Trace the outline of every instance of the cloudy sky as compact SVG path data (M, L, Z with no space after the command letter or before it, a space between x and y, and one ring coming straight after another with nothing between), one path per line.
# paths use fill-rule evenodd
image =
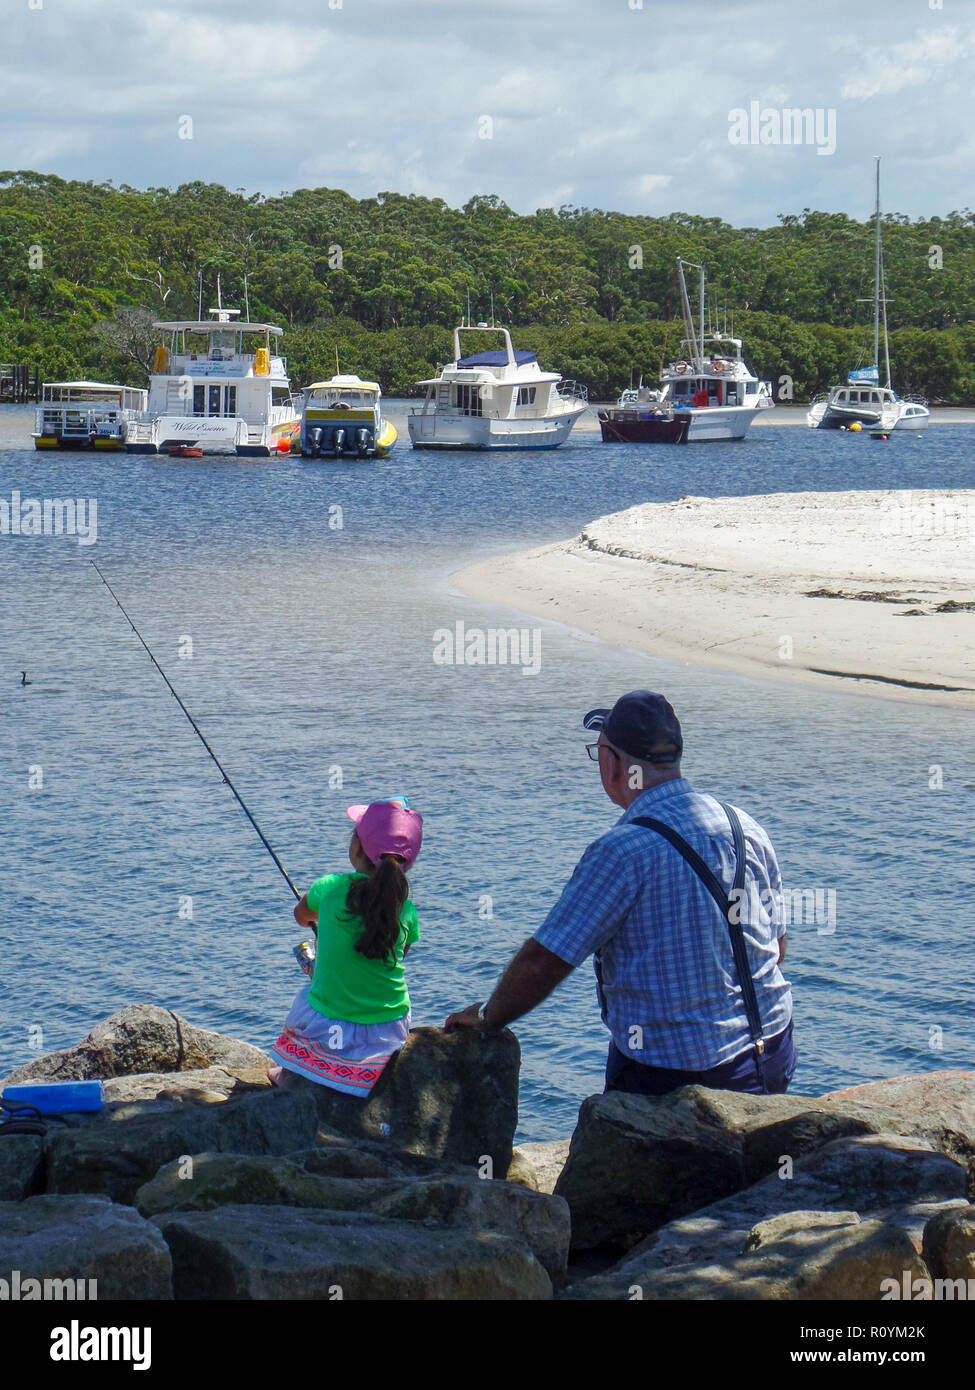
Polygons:
M569 204L659 215L678 210L722 218L736 225L764 225L807 206L865 217L872 209L873 156L884 156L884 207L916 218L970 206L975 168L975 120L970 118L975 52L975 0L507 0L168 0L0 0L0 166L145 187L204 180L271 196L308 185L342 188L361 198L386 190L440 197L458 207L474 194L497 193L519 212ZM760 143L761 126L748 126L749 143L731 143L732 112L778 113L785 107L820 111L820 139L806 143Z

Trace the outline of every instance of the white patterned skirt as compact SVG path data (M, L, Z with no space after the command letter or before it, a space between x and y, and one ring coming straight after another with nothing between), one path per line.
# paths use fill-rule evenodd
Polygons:
M310 983L296 997L277 1042L269 1049L270 1055L284 1068L346 1094L368 1097L390 1059L406 1042L410 1027L410 1013L398 1019L377 1024L357 1024L325 1017L307 1002Z

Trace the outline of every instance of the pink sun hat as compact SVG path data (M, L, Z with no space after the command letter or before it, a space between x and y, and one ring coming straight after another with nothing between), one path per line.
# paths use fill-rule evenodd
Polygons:
M375 865L384 854L395 855L403 861L404 867L409 867L417 857L422 844L422 816L408 806L404 797L395 800L374 802L368 805L355 805L347 808L347 814L355 824L359 840L366 855Z

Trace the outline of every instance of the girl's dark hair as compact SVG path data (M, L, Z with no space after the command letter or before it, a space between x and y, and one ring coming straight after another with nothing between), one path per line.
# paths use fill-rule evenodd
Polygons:
M352 879L347 893L346 910L349 917L361 917L366 925L355 944L355 950L368 959L381 960L390 965L395 964L395 948L401 932L400 915L409 894L409 884L400 862L394 856L384 855L372 868L368 877Z

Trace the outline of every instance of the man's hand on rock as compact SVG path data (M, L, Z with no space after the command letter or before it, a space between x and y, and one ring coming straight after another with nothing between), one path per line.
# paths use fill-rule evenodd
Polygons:
M483 1029L484 1025L480 1003L475 1003L461 1011L450 1015L446 1020L444 1026L445 1031L451 1031L458 1028L467 1027Z

